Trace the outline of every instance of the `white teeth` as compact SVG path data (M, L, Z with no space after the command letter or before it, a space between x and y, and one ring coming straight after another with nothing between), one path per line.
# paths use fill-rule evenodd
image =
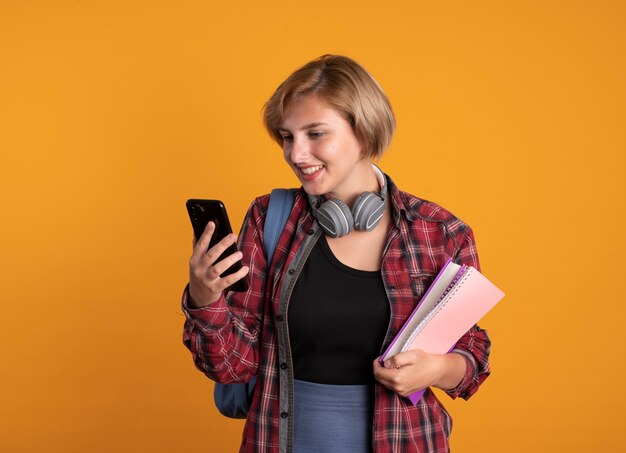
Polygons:
M300 168L300 170L303 174L308 175L310 175L320 170L324 166L320 165L319 166L309 167L304 168Z

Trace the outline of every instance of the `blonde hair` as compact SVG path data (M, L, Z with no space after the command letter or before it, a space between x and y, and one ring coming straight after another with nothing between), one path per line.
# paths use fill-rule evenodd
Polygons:
M380 158L391 142L395 126L395 118L390 104L381 87L365 69L352 59L337 55L324 55L300 67L282 83L266 103L263 110L264 125L273 139L282 147L283 139L279 131L282 123L284 111L290 101L310 95L316 95L328 102L350 123L357 138L364 148L362 153L366 156Z

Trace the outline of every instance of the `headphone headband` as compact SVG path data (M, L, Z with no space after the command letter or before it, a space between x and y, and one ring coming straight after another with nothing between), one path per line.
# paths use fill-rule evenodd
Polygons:
M370 231L374 229L383 217L388 190L385 175L376 165L372 164L374 170L381 187L380 192L362 192L355 200L351 210L344 202L336 197L328 200L317 207L319 197L308 195L313 214L320 226L329 237L341 237L347 235L354 229L362 231Z

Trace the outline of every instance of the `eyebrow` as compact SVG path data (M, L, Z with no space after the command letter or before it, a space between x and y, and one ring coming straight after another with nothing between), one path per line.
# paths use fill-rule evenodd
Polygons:
M314 122L309 124L308 124L301 127L300 130L305 130L317 127L321 125L325 125L327 126L329 124L322 122ZM282 131L289 132L291 131L283 127L279 127L278 130L278 131Z

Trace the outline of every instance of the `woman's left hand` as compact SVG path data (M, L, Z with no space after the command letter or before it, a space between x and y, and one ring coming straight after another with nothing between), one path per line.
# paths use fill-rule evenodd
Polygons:
M433 386L445 389L452 389L460 382L465 372L466 363L463 357L458 353L440 354L430 354L420 350L412 350L410 351L402 352L389 359L382 366L378 358L373 362L373 369L376 380L386 387L403 396L407 396L426 387Z

